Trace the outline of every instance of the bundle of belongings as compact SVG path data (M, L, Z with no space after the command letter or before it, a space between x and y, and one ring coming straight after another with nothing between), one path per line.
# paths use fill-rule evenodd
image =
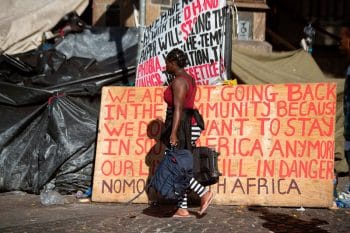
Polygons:
M193 155L190 150L180 149L167 149L163 158L157 167L155 173L150 182L149 187L153 187L164 199L177 199L183 195L189 187L190 180L193 177L205 186L217 183L221 174L218 170L218 164L217 162L219 153L212 149L207 147L195 147L193 150Z

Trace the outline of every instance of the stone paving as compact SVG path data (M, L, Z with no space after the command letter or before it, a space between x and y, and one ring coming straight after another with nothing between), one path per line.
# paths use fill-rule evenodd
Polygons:
M274 232L279 233L286 232L299 233L310 232L350 232L350 209L329 209L305 208L304 212L295 208L284 208L211 205L205 215L201 217L184 218L178 219L171 217L174 207L173 205L164 205L152 206L145 204L93 203L95 202L82 203L73 196L65 196L66 203L62 205L53 205L45 206L41 204L39 195L33 195L22 193L6 193L0 195L0 232L36 232L131 232L245 232ZM190 206L190 210L195 216L198 206Z

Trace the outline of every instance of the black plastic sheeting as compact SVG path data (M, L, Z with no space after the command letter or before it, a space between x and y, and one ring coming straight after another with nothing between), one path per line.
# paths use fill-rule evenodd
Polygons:
M100 100L101 88L106 85L111 86L134 85L138 38L137 29L125 28L100 28L98 29L85 29L82 33L69 35L62 40L51 46L47 44L32 52L18 55L15 59L11 57L2 56L0 62L0 192L15 191L22 191L39 194L43 189L53 189L61 193L71 193L91 187L92 179Z

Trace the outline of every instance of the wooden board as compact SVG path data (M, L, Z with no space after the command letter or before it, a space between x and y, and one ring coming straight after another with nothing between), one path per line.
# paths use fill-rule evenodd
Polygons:
M220 179L219 183L210 187L216 194L215 203L226 205L300 206L311 207L327 207L332 205L334 158L334 134L336 107L336 83L315 83L311 84L282 84L219 86L199 86L196 98L196 106L205 118L206 130L202 132L198 145L212 147L219 151L219 168L223 175ZM166 105L162 102L164 87L103 87L102 95L95 163L92 200L100 202L126 202L143 190L147 180L153 174L154 169L164 153L164 147L158 140L165 116ZM134 202L147 203L149 197L144 193Z

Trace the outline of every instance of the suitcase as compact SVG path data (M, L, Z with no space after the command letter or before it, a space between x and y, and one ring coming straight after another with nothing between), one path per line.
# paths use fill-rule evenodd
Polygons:
M193 175L196 180L200 183L205 186L209 186L210 185L215 184L219 181L219 177L222 175L219 171L218 166L218 159L219 153L217 152L213 149L206 147L195 147L192 152L193 156Z

